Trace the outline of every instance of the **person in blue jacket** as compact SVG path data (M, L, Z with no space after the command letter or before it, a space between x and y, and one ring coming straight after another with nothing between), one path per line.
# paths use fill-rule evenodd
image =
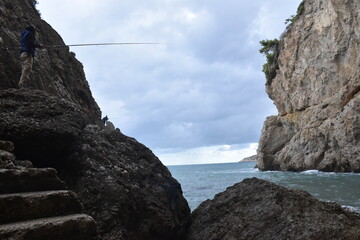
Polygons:
M20 56L22 67L22 73L18 86L20 87L18 88L23 88L29 80L29 79L33 64L33 59L35 55L35 52L36 48L40 48L44 47L42 45L37 43L35 37L35 27L31 25L30 25L25 28L21 35L20 44Z

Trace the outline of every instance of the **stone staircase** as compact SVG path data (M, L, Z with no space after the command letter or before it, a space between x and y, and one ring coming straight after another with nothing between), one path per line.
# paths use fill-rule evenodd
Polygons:
M68 190L64 182L59 179L55 170L50 168L41 169L35 168L24 168L20 167L11 169L0 168L0 240L93 240L97 239L96 224L92 217L81 213L83 207L75 193Z

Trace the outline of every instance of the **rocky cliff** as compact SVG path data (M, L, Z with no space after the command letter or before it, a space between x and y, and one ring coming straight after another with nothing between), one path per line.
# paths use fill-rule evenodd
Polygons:
M3 41L0 53L0 138L15 143L15 153L18 158L30 160L37 167L51 167L57 170L61 180L65 181L71 190L78 194L84 206L84 212L92 216L96 221L101 239L108 240L112 239L177 240L184 239L191 220L189 207L183 196L180 184L173 178L168 170L149 149L134 139L124 135L117 129L105 128L100 122L100 110L92 96L81 64L67 48L51 49L38 53L36 58L29 88L23 89L14 89L17 85L21 72L18 51L7 51L5 47L18 45L21 30L28 24L33 24L38 30L38 40L45 44L64 44L61 38L45 21L41 20L32 0L5 0L0 2L0 36ZM9 162L5 159L5 167Z
M63 48L50 48L39 51L34 61L33 73L31 75L30 87L44 91L51 94L71 101L80 105L91 121L94 122L99 120L101 115L100 110L92 95L85 77L82 64L75 58L75 54L71 52L65 47ZM18 50L6 50L6 48L14 48L19 47L19 41L22 30L29 24L36 26L37 32L37 40L44 45L65 45L63 40L57 32L53 30L51 26L41 19L39 14L35 7L35 0L4 0L0 2L0 36L3 42L0 46L0 89L4 89L13 88L17 86L21 73L21 68Z
M324 171L360 172L360 66L360 41L360 1L314 0L305 0L302 11L281 37L278 52L278 68L274 77L268 80L266 84L266 90L278 109L280 115L268 117L263 128L258 151L258 167L262 170L300 171L310 169L316 169Z

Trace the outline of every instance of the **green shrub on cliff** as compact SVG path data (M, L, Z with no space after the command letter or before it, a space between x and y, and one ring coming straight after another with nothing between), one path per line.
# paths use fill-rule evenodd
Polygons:
M303 0L298 7L296 15L291 15L290 18L289 18L285 20L285 24L288 24L290 21L290 25L291 24L296 21L299 17L300 16L304 13L305 9L305 0Z
M263 69L262 70L265 74L266 80L267 78L267 83L270 83L272 79L276 76L276 71L278 68L278 61L277 63L278 55L279 41L278 39L275 39L271 40L264 40L260 41L261 46L263 47L259 50L261 54L265 54L267 62L263 65Z

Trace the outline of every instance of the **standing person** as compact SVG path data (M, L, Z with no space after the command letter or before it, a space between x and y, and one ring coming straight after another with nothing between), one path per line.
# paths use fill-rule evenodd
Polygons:
M22 74L20 80L18 84L19 88L23 88L25 85L29 80L29 79L33 64L33 59L35 55L35 50L36 48L40 48L44 47L42 45L37 43L35 37L35 30L34 26L30 25L25 28L21 35L20 44L20 56L22 67Z
M103 118L102 119L104 126L108 125L107 124L108 119L109 120L107 115Z

